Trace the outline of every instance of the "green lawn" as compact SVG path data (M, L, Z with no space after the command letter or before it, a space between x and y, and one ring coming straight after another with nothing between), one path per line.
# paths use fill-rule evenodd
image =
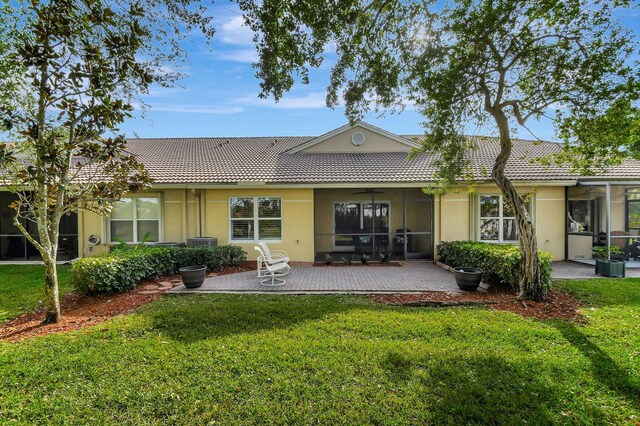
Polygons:
M0 323L24 313L30 311L40 305L44 294L44 267L36 265L0 265ZM60 293L64 294L72 290L70 282L69 266L58 266Z
M39 338L17 344L0 343L0 420L25 424L315 424L632 424L640 409L640 280L615 280L616 286L593 297L584 311L588 321L586 325L557 321L540 321L480 308L400 308L373 304L368 297L344 296L283 296L193 295L167 296L135 313L84 331ZM561 287L579 295L614 281L562 282Z

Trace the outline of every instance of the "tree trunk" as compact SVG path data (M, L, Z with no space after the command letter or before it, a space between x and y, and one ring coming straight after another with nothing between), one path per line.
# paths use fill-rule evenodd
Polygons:
M44 258L45 270L45 304L46 310L43 322L47 324L60 322L61 317L61 311L59 299L58 277L57 272L55 256L52 260L49 255Z
M497 123L500 135L500 152L496 158L492 171L492 178L500 189L505 199L514 209L521 255L519 289L519 298L538 301L545 299L545 290L542 284L539 264L536 232L530 216L526 209L525 201L517 192L510 180L505 174L506 164L511 154L512 143L508 120L502 111L491 112Z

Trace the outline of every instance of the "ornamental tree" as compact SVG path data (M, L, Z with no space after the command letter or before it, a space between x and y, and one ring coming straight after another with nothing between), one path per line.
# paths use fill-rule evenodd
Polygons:
M192 1L130 0L107 2L100 0L28 0L17 2L5 0L2 20L11 23L0 28L0 121L8 143L0 145L0 163L3 182L18 198L12 205L16 212L14 224L41 255L45 266L45 323L58 322L61 317L56 266L59 227L62 216L82 210L103 214L109 213L113 202L126 192L145 189L151 182L142 164L125 150L125 138L118 134L117 126L131 115L139 95L147 92L151 84L171 85L180 75L167 72L164 66L182 59L181 35L197 27L209 37L214 33L204 9L192 7ZM37 228L37 237L28 233L24 225L25 221L32 221Z
M255 32L259 55L256 74L261 80L262 96L272 96L277 100L298 81L308 82L310 68L321 66L328 46L332 46L338 59L332 67L327 97L327 106L336 107L342 96L348 118L353 122L370 110L400 109L411 102L423 117L425 133L421 147L439 157L439 170L433 190L443 190L462 183L472 174L467 153L475 148L474 141L462 135L471 122L499 135L500 150L494 159L491 177L515 213L522 260L519 297L540 301L546 294L540 278L535 227L525 207L526 200L518 193L505 171L512 149L512 140L517 129L525 129L532 120L547 117L567 140L567 148L588 153L589 147L580 130L617 103L634 102L638 95L638 69L630 62L637 49L634 36L615 19L617 11L630 5L629 1L591 0L542 0L533 2L506 0L462 0L449 2L396 0L350 0L318 3L298 0L238 0L246 15L246 22Z

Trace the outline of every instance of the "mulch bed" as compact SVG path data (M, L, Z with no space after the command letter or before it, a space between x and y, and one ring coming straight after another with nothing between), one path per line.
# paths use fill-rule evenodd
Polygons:
M182 283L179 275L161 277L152 281L144 281L128 292L115 294L104 294L89 296L70 293L61 298L62 320L56 324L43 324L44 311L42 307L1 324L0 325L0 340L15 342L34 337L48 334L78 330L98 324L118 315L127 313L141 306L160 298L163 293ZM247 261L219 272L209 274L209 276L224 275L248 271L256 269L256 263Z
M332 264L328 265L323 262L314 262L313 265L315 267L403 267L404 265L403 263L394 261L387 263L374 262L372 263L363 264L360 262L355 262L350 265L346 265L340 261L336 259Z
M218 272L209 273L208 276L215 276L232 274L236 273L249 271L253 271L257 269L257 263L254 261L247 261L243 262L240 262L238 265L226 268L222 271Z
M375 295L374 300L379 303L408 306L423 306L427 307L436 306L484 305L491 309L509 311L523 316L544 319L561 319L582 322L583 318L579 311L579 302L572 296L563 292L552 290L544 302L518 301L516 293L512 290L503 286L491 286L487 292L472 292L456 293L428 292L416 294L395 294Z

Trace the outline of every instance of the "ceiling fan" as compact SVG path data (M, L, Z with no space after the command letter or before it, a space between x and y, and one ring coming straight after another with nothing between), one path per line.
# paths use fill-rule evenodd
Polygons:
M356 195L367 194L369 195L378 194L382 194L385 192L374 189L365 189L365 190L357 192L354 192L351 194Z

